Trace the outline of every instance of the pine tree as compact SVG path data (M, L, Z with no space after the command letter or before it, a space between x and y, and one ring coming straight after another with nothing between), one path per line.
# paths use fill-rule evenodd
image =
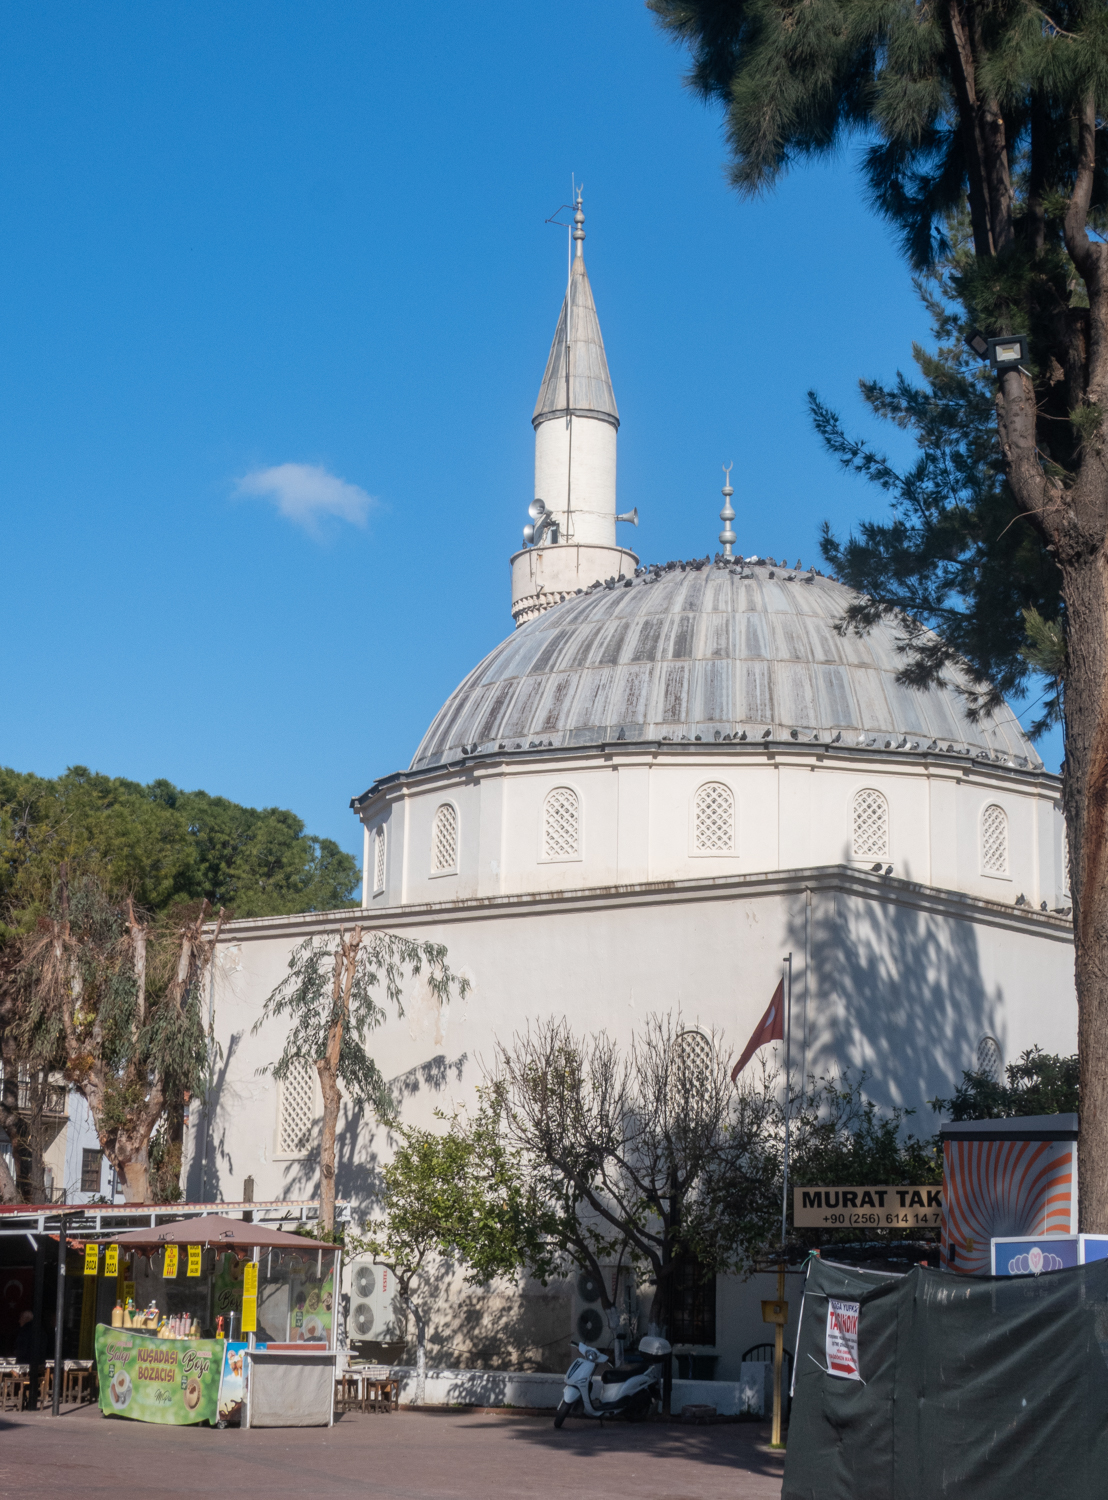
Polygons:
M994 385L960 337L954 283L962 256L952 255L916 284L931 316L936 351L913 350L924 381L916 384L899 372L893 385L861 380L860 391L871 412L915 437L919 455L909 467L899 470L872 444L847 435L839 418L810 390L809 405L817 431L839 463L889 495L892 513L889 520L864 521L843 541L825 521L821 549L832 570L860 596L847 610L839 628L865 630L881 617L893 617L906 652L900 679L923 686L943 678L964 694L971 718L987 714L1008 696L1036 690L1033 737L1061 717L1061 573L1035 527L1019 507L1004 476L996 425Z
M747 194L769 188L795 161L826 156L852 134L865 137L864 170L872 203L893 225L912 267L923 270L951 249L946 227L952 214L968 215L973 249L957 285L967 334L1028 336L1029 357L996 374L996 415L1001 467L1012 497L1060 568L1065 636L1063 708L1066 746L1064 797L1071 865L1082 1102L1079 1164L1082 1229L1108 1232L1108 443L1103 422L1108 400L1108 181L1102 119L1108 100L1108 7L1100 0L1064 0L1046 10L1014 0L670 0L649 0L664 26L693 52L691 83L705 98L724 104L733 184Z

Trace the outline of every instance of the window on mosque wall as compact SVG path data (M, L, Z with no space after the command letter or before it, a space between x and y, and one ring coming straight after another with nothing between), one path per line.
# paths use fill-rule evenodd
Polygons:
M385 887L386 859L386 836L385 829L382 824L375 831L373 841L373 889L375 895L384 891Z
M316 1070L307 1059L294 1059L285 1078L279 1081L278 1097L277 1156L286 1158L306 1156L311 1144L312 1128L315 1117L315 1094Z
M695 794L693 801L692 853L696 856L730 855L736 853L735 802L731 789L722 782L710 782L701 786Z
M976 1052L975 1065L976 1072L997 1083L1003 1082L1004 1076L1003 1057L999 1043L996 1038L990 1035L983 1035L979 1041Z
M670 1342L712 1346L716 1345L716 1277L714 1273L704 1271L691 1253L685 1252L676 1262L673 1273L672 1301L668 1334Z
M1009 873L1009 851L1008 818L1003 808L993 802L984 808L981 820L981 851L982 869L985 874L997 877L1007 877Z
M574 789L564 786L552 788L543 801L541 836L541 861L546 862L572 861L581 859L582 839L582 824L580 799Z
M852 815L852 849L854 858L888 858L890 850L889 829L889 812L887 800L881 792L872 788L863 788L856 792L853 800Z
M458 865L459 819L456 807L451 803L443 803L438 808L433 819L431 846L431 875L435 876L456 874Z

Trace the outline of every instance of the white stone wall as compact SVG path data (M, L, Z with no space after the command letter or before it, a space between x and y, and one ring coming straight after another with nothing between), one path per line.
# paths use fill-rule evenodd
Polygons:
M858 756L778 747L731 752L663 746L651 751L613 746L549 756L521 754L392 779L362 810L368 829L387 824L389 872L386 890L368 901L374 908L529 893L845 864L867 869L879 862L899 878L1011 905L1022 894L1035 909L1045 900L1049 909L1069 904L1059 782L1045 772L1017 772L950 757ZM695 796L710 781L726 785L734 795L735 839L733 853L706 853L695 846ZM543 798L563 784L579 796L581 841L578 857L551 862L543 853ZM870 788L884 796L888 810L888 854L856 857L853 844L853 799ZM457 805L462 853L456 874L444 878L431 871L431 831L436 810L447 799ZM982 816L994 804L1007 818L1007 865L1001 872L988 872L983 861Z
M1071 935L1064 919L941 893L865 871L808 869L777 876L740 876L572 895L511 896L383 913L361 919L447 946L451 966L471 981L470 995L442 1011L418 983L407 997L403 1017L392 1016L371 1039L372 1054L405 1099L405 1116L431 1125L435 1110L469 1104L498 1038L507 1038L531 1018L564 1014L579 1031L605 1029L626 1040L650 1013L681 1010L688 1020L719 1031L728 1052L737 1054L770 1000L784 952L794 952L795 1063L817 1074L847 1067L870 1071L869 1093L882 1104L918 1108L920 1133L929 1133L933 1121L925 1099L949 1093L972 1064L982 1035L996 1036L1007 1061L1032 1044L1067 1054L1077 1046ZM217 1189L222 1197L240 1197L243 1177L253 1175L258 1198L314 1193L314 1159L283 1157L276 1147L280 1090L259 1068L278 1057L284 1036L279 1026L252 1033L266 997L285 975L290 950L307 932L336 926L336 916L233 922L221 940L215 990L215 1029L223 1052L211 1126L210 1181L190 1180L190 1196ZM367 1201L387 1140L372 1122L347 1111L341 1134L340 1194ZM812 948L811 972L803 971L806 942Z
M580 1033L605 1029L626 1042L651 1012L680 1011L688 1022L719 1032L724 1053L736 1055L766 1007L788 950L794 954L794 1065L816 1075L847 1069L868 1071L867 1092L880 1103L917 1109L909 1128L930 1135L936 1120L925 1100L951 1094L985 1034L997 1037L1006 1061L1031 1045L1066 1054L1077 1046L1071 937L1064 919L931 890L894 877L843 867L723 877L594 892L487 897L372 914L355 912L231 923L220 940L214 995L215 1032L222 1051L210 1115L189 1118L186 1196L240 1198L244 1177L253 1176L256 1199L316 1196L319 1090L313 1083L311 1142L303 1154L280 1150L281 1088L259 1070L279 1056L285 1028L271 1024L253 1034L266 997L285 975L291 948L306 935L361 920L447 945L450 965L473 986L466 998L441 1009L423 984L409 985L402 1016L391 1015L368 1043L409 1121L433 1128L436 1113L470 1105L497 1044L536 1018L563 1014ZM493 1363L511 1365L512 1288L444 1296L432 1316L438 1360L453 1365L493 1321L504 1331ZM758 1298L775 1294L769 1280L722 1278L717 1287L717 1375L737 1381L743 1350L763 1340ZM338 1132L338 1194L368 1206L392 1142L370 1113L344 1105ZM515 1335L531 1369L555 1359L531 1348L551 1343L528 1312ZM612 796L605 817L618 820L618 799ZM789 1301L799 1307L799 1285L790 1280ZM544 1304L535 1315L545 1328L552 1313ZM777 1044L766 1055L781 1062Z

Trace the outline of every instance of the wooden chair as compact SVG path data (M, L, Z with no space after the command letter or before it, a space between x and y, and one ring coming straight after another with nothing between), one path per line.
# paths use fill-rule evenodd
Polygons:
M84 1405L90 1397L92 1370L87 1366L75 1366L71 1368L67 1361L63 1384L63 1404Z
M9 1369L0 1373L0 1410L22 1410L29 1382L27 1374L16 1370Z
M335 1381L335 1412L361 1411L365 1409L361 1375L356 1370L345 1370Z

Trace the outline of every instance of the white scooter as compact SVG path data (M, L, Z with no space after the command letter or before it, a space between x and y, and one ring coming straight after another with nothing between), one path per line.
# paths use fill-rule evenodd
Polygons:
M618 1366L605 1370L600 1378L599 1399L594 1398L592 1383L599 1366L610 1362L608 1355L584 1343L577 1344L580 1357L573 1362L566 1374L563 1396L554 1419L554 1428L560 1428L569 1414L602 1419L608 1416L625 1415L629 1418L645 1418L661 1391L662 1361L671 1354L671 1345L663 1338L648 1335L640 1340L637 1352L626 1356Z

